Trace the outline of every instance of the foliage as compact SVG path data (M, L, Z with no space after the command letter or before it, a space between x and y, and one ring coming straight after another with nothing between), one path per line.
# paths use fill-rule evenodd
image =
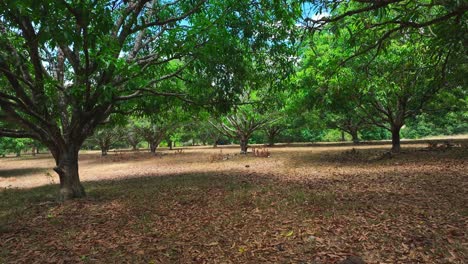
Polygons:
M29 139L21 139L4 137L0 137L0 157L4 156L10 153L13 153L20 157L22 151L32 148L35 143L33 140Z

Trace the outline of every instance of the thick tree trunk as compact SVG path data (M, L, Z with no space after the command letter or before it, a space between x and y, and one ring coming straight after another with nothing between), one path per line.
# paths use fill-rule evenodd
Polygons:
M100 145L101 151L101 155L102 157L107 156L109 148L110 148L110 146L103 144Z
M341 141L344 142L345 140L345 133L342 129L341 131Z
M393 126L391 131L392 135L392 147L391 151L395 153L399 153L401 149L400 144L400 131L401 127L397 126Z
M32 149L32 153L31 151L32 155L32 156L36 156L36 146L33 146Z
M71 199L76 198L84 197L86 194L84 189L80 182L79 176L78 165L78 151L80 150L72 147L71 148L60 150L54 154L54 159L55 157L57 166L53 169L58 173L60 181L60 190L59 197L62 201Z
M243 154L247 154L248 146L248 139L243 137L243 138L240 139L240 145L241 149L240 153Z
M156 143L150 143L150 151L153 155L154 154L156 153L157 145Z
M359 142L358 131L356 130L351 130L350 133L351 137L352 135L352 140L354 144L360 143Z
M133 144L132 147L132 151L134 151L139 150L137 148L137 144Z

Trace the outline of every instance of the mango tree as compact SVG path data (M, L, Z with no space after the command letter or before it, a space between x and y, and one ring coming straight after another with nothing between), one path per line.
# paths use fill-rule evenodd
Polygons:
M195 65L201 52L207 52L204 46L212 47L209 52L222 58L223 52L208 44L212 42L241 42L245 45L267 46L274 47L284 34L277 34L294 24L294 8L288 5L275 5L267 1L237 1L221 0L209 3L205 0L159 1L155 0L103 1L39 1L31 0L21 1L8 0L0 2L0 124L9 123L0 127L0 136L36 139L49 148L55 160L55 169L60 179L60 198L64 200L84 196L85 191L79 179L78 166L78 153L83 143L112 112L119 112L125 102L149 96L172 96L184 99L196 93L192 91L182 94L160 87L160 83L180 76L185 69ZM205 87L206 94L221 87ZM175 61L179 62L175 68L168 65ZM229 94L218 90L219 95Z

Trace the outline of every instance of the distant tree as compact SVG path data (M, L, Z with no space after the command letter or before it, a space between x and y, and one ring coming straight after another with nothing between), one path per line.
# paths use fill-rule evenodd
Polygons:
M4 156L9 153L15 153L17 157L21 156L21 152L25 150L31 146L33 142L32 140L28 139L18 139L14 138L0 137L0 156Z
M141 141L141 137L137 130L133 121L130 121L123 129L124 137L127 143L131 146L133 151L138 150L138 145Z
M209 119L211 118L208 112L204 111L198 113L197 117L193 119L192 124L193 128L194 136L200 140L203 145L211 144L215 147L217 147L218 142L222 134L210 124L216 121Z
M384 55L377 57L374 63L367 68L366 74L369 78L367 86L361 90L366 106L362 108L366 112L370 122L391 132L392 136L392 152L400 152L400 131L407 120L423 113L425 109L437 96L441 91L451 91L459 86L459 82L452 82L450 72L452 67L457 66L448 64L450 57L450 51L440 53L436 56L425 53L430 48L421 44L414 44L404 40L393 42L391 46L387 48L388 52Z
M232 139L239 141L241 150L240 153L242 154L246 154L248 149L248 143L250 138L254 132L262 128L269 123L273 122L277 119L267 114L260 114L256 110L252 105L246 105L240 107L229 114L221 118L217 123L211 122L214 128L218 130L219 132Z
M165 139L169 139L173 142L172 138L179 128L183 126L187 121L188 117L190 116L190 112L186 111L180 105L175 102L171 103L166 101L167 104L163 105L152 100L144 107L151 107L153 103L156 104L152 114L147 110L142 113L149 113L134 119L134 123L135 129L142 138L148 142L151 153L155 154L158 146Z
M271 124L266 126L265 126L264 130L267 138L267 142L268 146L274 146L275 143L277 138L280 134L283 131L287 129L288 128L284 125L282 124Z
M386 45L380 48L386 52L378 53L368 53L357 56L350 60L355 50L354 44L346 41L354 33L352 28L337 29L330 25L321 35L315 36L311 42L311 47L305 55L304 63L305 67L300 73L302 78L305 92L313 103L311 107L315 107L323 111L328 123L345 131L357 137L359 128L365 125L374 125L388 130L392 135L392 152L400 152L400 131L407 119L412 118L426 111L428 106L439 99L440 93L451 93L466 86L466 80L461 76L466 64L459 64L461 55L458 45L451 45L449 49L434 49L432 39L421 38L420 34L396 34L394 38L386 39ZM320 105L316 103L321 100Z
M88 140L93 143L97 145L98 145L101 150L101 156L106 156L112 144L118 141L122 138L122 134L121 127L120 127L116 125L105 125L99 127L95 129L94 133Z
M136 128L139 134L142 138L148 142L149 147L151 154L156 154L156 150L159 145L162 141L166 135L167 131L171 126L171 124L165 123L163 121L153 120L139 120L136 124Z

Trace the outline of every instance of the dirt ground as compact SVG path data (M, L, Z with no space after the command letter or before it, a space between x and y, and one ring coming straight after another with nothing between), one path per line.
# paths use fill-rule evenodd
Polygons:
M179 150L162 150L156 157L144 152L115 152L104 158L95 152L85 152L80 154L80 174L88 193L88 198L62 203L55 202L57 176L51 169L55 162L46 154L30 157L0 159L0 198L4 204L0 206L0 263L164 263L335 263L350 256L358 256L368 263L468 263L468 148L462 147L428 149L426 145L403 145L403 153L396 155L387 155L388 145L358 146L284 146L269 148L270 158L238 155L238 148L228 147L215 149L207 147L192 147Z

